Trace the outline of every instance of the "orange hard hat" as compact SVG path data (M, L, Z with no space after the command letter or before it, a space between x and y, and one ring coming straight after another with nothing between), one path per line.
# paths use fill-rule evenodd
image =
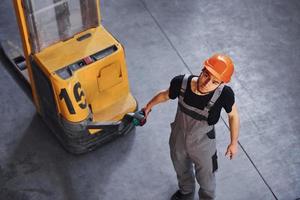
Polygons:
M216 54L214 55L206 60L205 60L204 64L204 68L206 69L213 75L218 79L226 83L228 83L230 80L234 70L234 67L233 62L229 56L221 54Z

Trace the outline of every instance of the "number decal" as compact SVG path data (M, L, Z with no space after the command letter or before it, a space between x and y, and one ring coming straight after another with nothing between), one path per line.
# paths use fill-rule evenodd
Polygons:
M76 101L81 109L85 109L87 107L87 103L86 101L84 92L81 90L80 92L81 86L82 85L78 82L74 85L73 90L73 94L75 98ZM72 114L76 114L75 110L72 104L71 100L67 91L64 87L59 94L60 100L64 100L71 115ZM82 100L84 100L84 103L82 103Z
M76 113L73 106L69 96L65 88L63 88L63 90L62 88L59 96L61 100L64 99L68 109L71 115L72 114L76 114Z
M78 81L74 86L73 90L74 96L77 102L79 102L83 99L81 98L84 98L84 102L85 103L79 103L80 108L85 109L87 106L86 100L84 97L85 97L84 92L81 90L79 94L79 89L81 89L81 85Z

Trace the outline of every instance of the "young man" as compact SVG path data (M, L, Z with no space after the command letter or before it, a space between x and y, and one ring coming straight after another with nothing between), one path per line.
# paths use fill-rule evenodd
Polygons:
M236 155L238 147L239 123L239 117L232 89L224 84L229 82L234 70L233 62L228 56L220 54L215 54L204 62L204 66L199 76L189 75L180 75L173 78L168 89L161 91L152 98L144 108L146 117L154 105L164 102L170 99L174 99L178 98L178 106L176 116L174 121L171 125L171 133L169 142L171 158L177 175L179 190L171 196L171 200L186 200L194 198L195 186L195 176L200 186L199 193L199 200L204 200L215 199L215 190L216 186L215 173L218 167L217 162L217 155L214 126L219 121L221 109L224 108L228 114L231 141L227 148L226 155L231 159Z

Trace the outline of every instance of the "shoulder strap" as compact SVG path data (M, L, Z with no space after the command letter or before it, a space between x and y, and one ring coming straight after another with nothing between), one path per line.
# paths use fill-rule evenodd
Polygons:
M190 75L191 74L185 74L182 82L180 92L184 93L187 87L188 79Z
M206 107L209 109L211 108L220 96L223 90L224 86L222 83L218 88L216 88L212 97L208 103Z

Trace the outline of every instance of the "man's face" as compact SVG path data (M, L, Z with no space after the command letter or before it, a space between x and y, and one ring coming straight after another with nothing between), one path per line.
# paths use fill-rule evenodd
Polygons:
M204 69L203 69L201 74L199 76L199 81L198 90L200 90L200 92L205 93L215 90L222 82L222 81L218 79L209 72L208 70Z

